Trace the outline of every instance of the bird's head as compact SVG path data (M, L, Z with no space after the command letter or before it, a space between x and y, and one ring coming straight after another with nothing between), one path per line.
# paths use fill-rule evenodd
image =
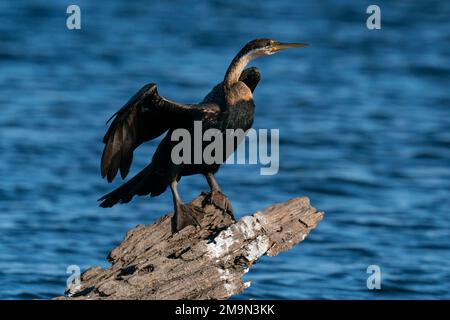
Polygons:
M239 52L234 58L229 67L226 73L224 78L225 82L228 87L232 84L236 82L239 78L246 65L252 60L259 57L273 54L282 50L290 48L300 48L308 46L304 43L283 43L270 39L256 39L247 43Z
M300 48L309 46L305 43L284 43L271 39L255 39L246 44L241 50L238 56L244 56L248 55L252 59L260 56L271 55L282 50L292 48Z

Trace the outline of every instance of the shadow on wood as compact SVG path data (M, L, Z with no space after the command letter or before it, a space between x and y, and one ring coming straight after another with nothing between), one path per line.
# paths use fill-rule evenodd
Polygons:
M305 239L308 234L323 219L323 214L310 206L308 198L294 198L284 203L273 205L250 216L244 216L238 222L233 222L229 215L213 205L203 203L207 194L203 193L191 203L204 208L205 214L200 227L189 226L175 234L171 234L171 215L166 215L150 226L139 225L129 231L120 245L109 253L108 259L113 265L107 269L92 267L81 275L81 286L78 290L66 291L67 296L55 299L224 299L241 292L251 284L242 282L242 277L262 255L274 256L281 252L289 249Z

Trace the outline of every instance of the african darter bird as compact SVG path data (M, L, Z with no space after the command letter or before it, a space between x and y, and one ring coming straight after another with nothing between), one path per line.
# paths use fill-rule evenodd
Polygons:
M233 216L232 208L228 199L222 192L214 176L220 167L220 163L207 164L203 162L198 164L190 163L174 164L171 158L171 151L177 142L171 139L172 132L181 127L192 133L194 121L201 121L203 130L214 128L224 132L228 129L241 129L246 131L252 127L255 107L252 94L260 80L260 71L255 67L243 70L251 60L262 56L271 55L284 49L306 47L304 43L282 43L269 39L256 39L246 44L233 59L227 70L223 81L214 87L200 104L185 104L172 101L162 97L158 93L156 84L151 83L144 86L117 112L111 118L112 122L103 139L105 146L101 161L101 174L111 183L119 170L123 179L127 176L132 162L133 152L142 143L156 138L166 132L168 132L159 144L150 163L134 177L118 188L99 199L101 207L111 207L117 203L127 203L136 195L146 195L157 196L163 193L169 185L172 192L174 205L174 214L172 220L172 231L176 232L188 225L198 224L202 216L202 210L190 204L183 203L177 190L177 182L184 176L201 174L205 176L211 190L208 200ZM225 159L230 154L225 154Z

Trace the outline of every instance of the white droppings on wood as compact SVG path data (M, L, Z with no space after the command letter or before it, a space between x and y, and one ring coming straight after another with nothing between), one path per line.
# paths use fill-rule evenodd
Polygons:
M260 224L263 229L264 225L267 225L267 220L262 212L259 211L253 215L256 219L256 221Z
M264 254L266 253L269 248L270 243L270 239L265 235L260 235L253 241L252 241L246 246L245 251L245 257L247 260L252 262L256 260Z
M245 239L250 239L254 237L261 229L261 225L260 224L255 217L251 216L245 216L236 225L243 235Z
M236 285L233 283L234 275L230 273L231 272L227 269L225 269L217 268L218 271L220 275L220 279L224 281L224 286L225 290L230 296L234 294L237 290Z
M213 258L218 258L222 256L227 253L229 249L233 244L235 242L234 235L233 231L230 229L228 229L223 231L216 237L215 241L212 242L207 244L207 251L209 256Z
M207 244L207 251L209 256L213 258L218 258L227 254L235 241L237 229L242 234L245 240L251 239L261 232L262 226L260 222L261 217L257 218L253 216L245 216L236 225L223 231L216 237L215 241ZM270 241L266 235L260 235L246 245L245 256L248 261L255 261L269 249Z

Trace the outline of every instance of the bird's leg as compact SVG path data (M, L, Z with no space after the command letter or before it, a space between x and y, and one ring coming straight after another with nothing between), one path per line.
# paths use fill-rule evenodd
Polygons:
M201 208L199 208L191 204L184 204L181 199L178 193L177 188L177 182L175 178L171 183L170 186L172 192L174 204L174 214L172 218L171 224L172 228L172 232L175 233L179 231L185 227L189 225L195 225L200 226L200 222L204 214Z
M234 221L235 219L232 206L230 201L221 190L213 174L211 173L206 173L205 176L207 180L208 184L211 189L211 191L205 200L219 208L230 215Z

